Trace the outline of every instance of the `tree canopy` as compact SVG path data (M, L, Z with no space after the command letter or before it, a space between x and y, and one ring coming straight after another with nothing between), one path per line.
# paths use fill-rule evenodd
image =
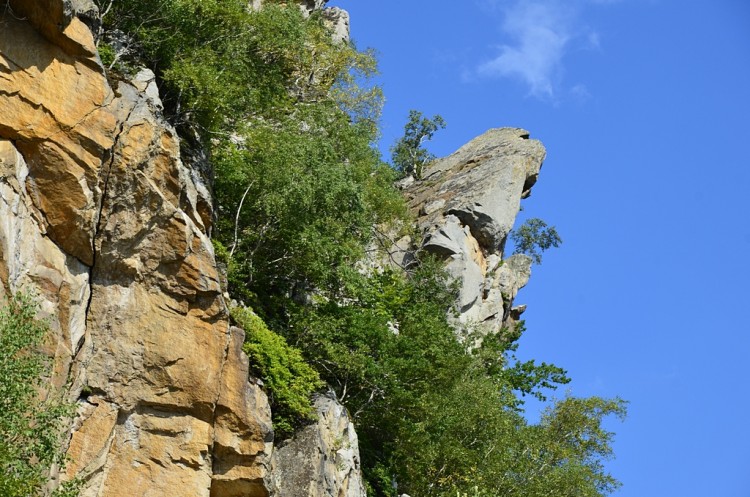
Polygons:
M546 222L538 218L529 218L521 226L512 232L510 236L515 245L514 253L522 253L530 256L535 264L540 264L542 261L542 253L553 247L558 247L563 242L554 226L548 226Z

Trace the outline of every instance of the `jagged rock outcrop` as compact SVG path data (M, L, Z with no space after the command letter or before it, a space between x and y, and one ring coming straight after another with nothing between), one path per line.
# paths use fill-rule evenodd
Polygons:
M331 35L335 43L347 43L350 39L350 17L347 11L337 7L331 7L323 10L322 13L324 19L331 31Z
M445 258L447 270L459 283L458 309L460 325L481 328L482 333L496 332L519 316L525 307L513 308L513 301L519 289L527 283L530 275L531 258L520 254L503 259L505 242L519 212L521 199L527 197L536 181L546 152L540 141L530 139L527 131L515 128L502 128L491 130L474 139L449 156L434 162L426 168L422 180L418 181L408 178L402 184L411 209L417 216L417 224L423 240L420 247L411 247L411 239L402 239L389 248L388 259L407 265L412 250L423 250Z
M207 190L180 159L177 133L160 117L160 101L148 71L112 89L98 60L90 31L77 16L83 3L66 0L16 1L3 11L0 26L0 292L33 291L55 335L53 355L56 386L70 385L72 396L80 401L69 443L70 463L63 478L77 477L85 481L81 496L264 496L272 436L267 399L257 385L248 382L248 360L241 351L243 332L230 328L211 245L205 231L208 221L198 208Z
M334 398L322 394L314 400L318 418L317 422L306 427L291 440L274 451L272 462L272 487L271 496L276 497L361 497L366 494L361 474L357 434L345 408Z

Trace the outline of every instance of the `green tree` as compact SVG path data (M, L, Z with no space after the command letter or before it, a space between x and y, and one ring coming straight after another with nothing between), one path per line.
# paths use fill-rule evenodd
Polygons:
M542 260L542 253L552 247L558 247L563 242L554 226L548 226L545 221L538 218L529 218L518 228L511 233L511 238L515 245L514 253L521 253L531 256L535 264L540 264Z
M591 400L569 401L566 418L569 429L587 433L600 450L579 451L580 459L518 459L523 453L546 453L547 446L574 450L555 437L561 432L526 423L519 394L530 394L545 400L542 392L568 382L565 371L551 364L519 361L513 355L523 329L522 322L514 332L484 337L480 346L467 351L466 345L459 342L445 316L456 298L440 262L426 259L408 275L391 270L366 276L356 273L347 282L343 299L328 299L315 304L294 306L287 331L290 343L297 344L352 413L358 432L363 465L371 496L395 496L397 491L426 496L485 495L527 495L558 495L576 495L571 489L597 496L614 481L600 466L598 457L607 454L608 434L594 430L596 419L614 412L610 409L581 409L576 417L571 413ZM557 476L536 480L554 462Z
M404 213L403 201L392 186L393 171L380 161L376 151L371 147L367 125L352 124L347 114L332 105L308 106L272 127L264 126L247 127L243 132L244 143L224 142L214 148L214 162L217 174L216 191L220 214L217 226L217 237L227 248L235 261L230 278L230 292L250 291L266 297L304 293L313 288L335 291L339 286L339 269L362 258L374 226Z
M50 374L46 359L38 350L48 335L48 328L44 322L35 318L37 309L29 296L18 295L9 297L0 310L0 495L7 497L22 497L41 496L48 479L48 471L53 464L61 463L63 459L60 447L60 438L66 418L72 413L72 406L61 401L59 392L45 389L45 376Z
M445 128L446 124L444 120L440 115L436 115L431 118L427 118L419 111L411 110L406 124L404 128L404 134L391 149L393 166L403 175L412 175L417 179L422 179L424 167L436 158L424 146L425 141L431 140L437 130Z

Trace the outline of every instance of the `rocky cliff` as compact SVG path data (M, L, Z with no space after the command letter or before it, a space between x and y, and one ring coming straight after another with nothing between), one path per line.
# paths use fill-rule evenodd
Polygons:
M69 442L70 463L63 478L77 477L85 481L83 496L241 496L268 495L265 485L272 435L268 405L262 390L248 379L247 358L241 353L242 331L230 327L211 245L205 231L210 219L198 207L211 203L197 175L180 159L177 133L162 119L152 74L144 70L132 81L108 82L97 56L90 30L76 14L88 12L88 5L65 0L12 1L0 20L0 263L0 292L30 291L36 294L56 336L54 355L56 387L67 386L80 405Z
M86 0L11 0L0 19L0 295L22 291L35 293L55 335L48 352L54 363L53 387L66 389L79 406L64 445L71 462L57 478L82 480L82 496L317 496L357 497L364 495L355 430L344 408L329 396L317 397L318 420L274 451L268 400L256 381L248 381L248 358L242 353L243 331L230 325L209 235L212 218L210 193L197 170L180 156L180 139L161 114L162 107L152 72L144 69L128 81L109 81L98 57L91 31L97 20L96 7ZM460 283L460 323L493 332L517 318L523 309L512 305L516 294L529 278L530 259L522 255L503 259L503 248L523 197L528 195L544 158L544 148L521 129L499 129L488 132L427 169L422 182L401 185L418 220L421 243L406 238L390 248L390 258L403 263L420 249L443 256L450 272ZM348 14L338 9L325 9L336 39L348 40ZM304 9L321 8L325 2L301 2Z

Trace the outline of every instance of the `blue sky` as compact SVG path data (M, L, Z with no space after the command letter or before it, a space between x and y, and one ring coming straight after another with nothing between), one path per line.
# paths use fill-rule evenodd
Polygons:
M341 0L330 2L351 12L353 37L360 48L377 48L387 101L383 121L383 150L399 136L410 108L443 116L449 125L431 143L432 152L444 156L491 127L514 126L526 128L546 145L549 154L531 198L525 201L523 216L540 217L557 226L565 244L547 255L515 302L528 304L527 331L519 351L522 357L550 361L569 369L574 395L621 396L630 402L629 417L623 424L615 423L617 458L607 466L624 484L617 497L750 497L750 359L750 157L750 2L743 0L563 0L363 1Z

